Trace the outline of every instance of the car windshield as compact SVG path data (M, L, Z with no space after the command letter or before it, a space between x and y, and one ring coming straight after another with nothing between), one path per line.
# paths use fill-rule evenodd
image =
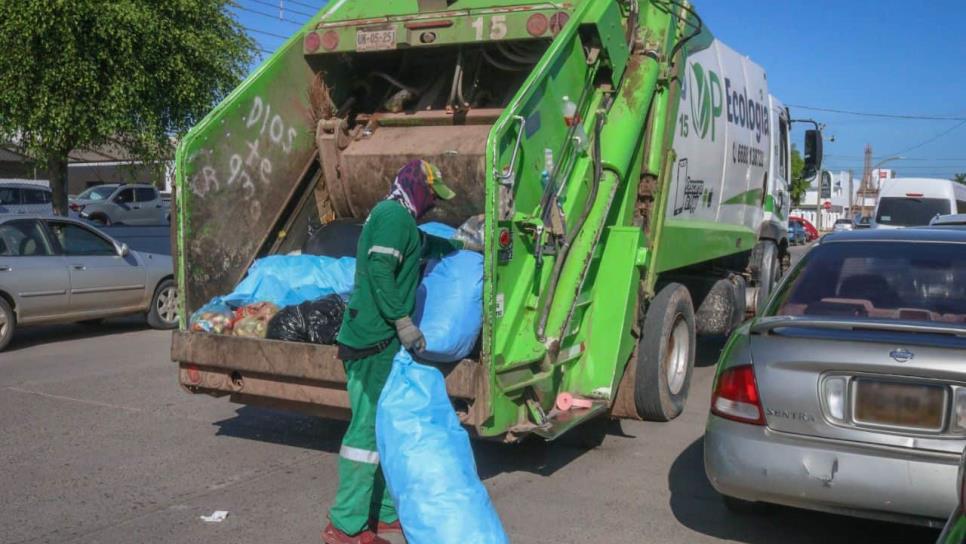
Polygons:
M87 189L76 198L84 200L103 200L109 198L116 188L115 186L98 186Z
M876 218L876 223L897 226L915 226L928 225L935 216L949 214L951 210L950 202L946 199L932 198L885 197L880 199L878 206Z
M966 324L966 244L917 242L883 242L850 242L821 245L806 256L769 306L766 315L888 319Z

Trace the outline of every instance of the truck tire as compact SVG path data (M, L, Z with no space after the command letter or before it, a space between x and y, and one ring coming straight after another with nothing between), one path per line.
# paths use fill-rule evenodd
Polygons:
M781 277L782 271L779 256L778 246L772 240L762 240L754 247L752 258L752 265L753 277L756 281L758 290L756 300L756 313L762 312Z
M16 316L8 302L2 297L0 297L0 351L3 351L9 344L13 336L16 325Z
M151 302L151 306L147 314L147 322L152 328L165 330L175 328L178 324L178 298L177 287L175 283L172 279L166 279L160 283L156 289Z
M634 392L636 408L641 419L656 421L670 421L682 413L687 400L694 363L696 346L695 317L691 297L687 289L681 284L671 283L662 288L651 302L646 312L639 344Z
M716 281L695 313L697 335L710 336L727 336L743 321L746 309L746 291L744 277L733 275Z

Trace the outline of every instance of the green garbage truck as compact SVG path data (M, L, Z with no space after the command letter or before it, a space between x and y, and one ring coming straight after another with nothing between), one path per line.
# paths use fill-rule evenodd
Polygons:
M345 377L334 346L192 332L187 317L215 296L230 292L256 258L300 251L313 232L341 221L363 220L388 189L397 168L417 157L436 164L460 197L437 208L429 219L457 226L468 218L484 214L484 325L477 351L458 363L441 366L455 410L474 436L514 441L533 434L550 440L585 422L610 417L668 421L682 413L688 394L698 334L725 335L764 299L780 277L787 246L792 119L787 108L769 92L765 71L715 38L687 0L570 0L562 3L515 0L391 0L372 2L333 0L183 138L176 155L177 190L175 255L183 322L171 341L181 384L188 392L230 397L232 401L336 418L348 416ZM805 131L806 169L821 168L821 133ZM558 403L565 396L581 402Z

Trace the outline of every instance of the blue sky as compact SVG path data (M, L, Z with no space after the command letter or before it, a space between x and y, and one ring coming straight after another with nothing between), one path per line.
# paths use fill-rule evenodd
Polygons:
M966 18L966 3L962 0L929 0L923 3L894 0L692 0L700 16L716 36L766 69L772 93L787 104L872 113L960 118L964 121L879 118L792 108L792 117L811 117L826 125L825 167L836 170L852 168L860 177L865 144L872 144L876 161L899 153L905 159L889 163L902 176L950 177L954 172L966 172L966 42L962 25ZM281 0L284 9L280 20L279 0L237 0L236 14L264 51L272 51L285 40L276 36L289 36L326 2L322 0Z

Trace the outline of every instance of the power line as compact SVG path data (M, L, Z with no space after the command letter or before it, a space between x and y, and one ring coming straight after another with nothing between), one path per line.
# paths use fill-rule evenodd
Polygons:
M937 140L961 127L966 124L966 119L963 120L950 128L937 134L930 138L910 147L888 155L900 155L924 146Z
M905 157L893 159L895 161L961 161L966 162L966 157L950 158L912 158ZM849 160L853 159L857 161L862 161L864 157L858 156L843 155L831 154L825 154L824 157L829 158L833 158L843 160Z
M314 17L314 14L304 12L286 7L280 7L279 5L273 4L264 0L249 0L257 4L258 4L273 8L277 8L281 11L288 12L298 15L304 16L309 18Z
M269 18L273 20L298 26L303 25L300 23L280 18L273 14L269 14L264 12L249 8L236 4L234 7L239 10L247 12L264 17Z
M285 36L278 34L249 27L244 27L246 31L247 31L272 37L285 40L289 39L290 36Z
M322 9L322 7L318 6L314 6L306 3L295 0L283 0L286 2L297 5L312 9L317 10L317 11Z
M911 114L900 114L854 111L793 104L789 104L788 107L798 108L807 110L843 114L868 117L914 120L947 121L959 121L966 122L966 117L921 115Z

